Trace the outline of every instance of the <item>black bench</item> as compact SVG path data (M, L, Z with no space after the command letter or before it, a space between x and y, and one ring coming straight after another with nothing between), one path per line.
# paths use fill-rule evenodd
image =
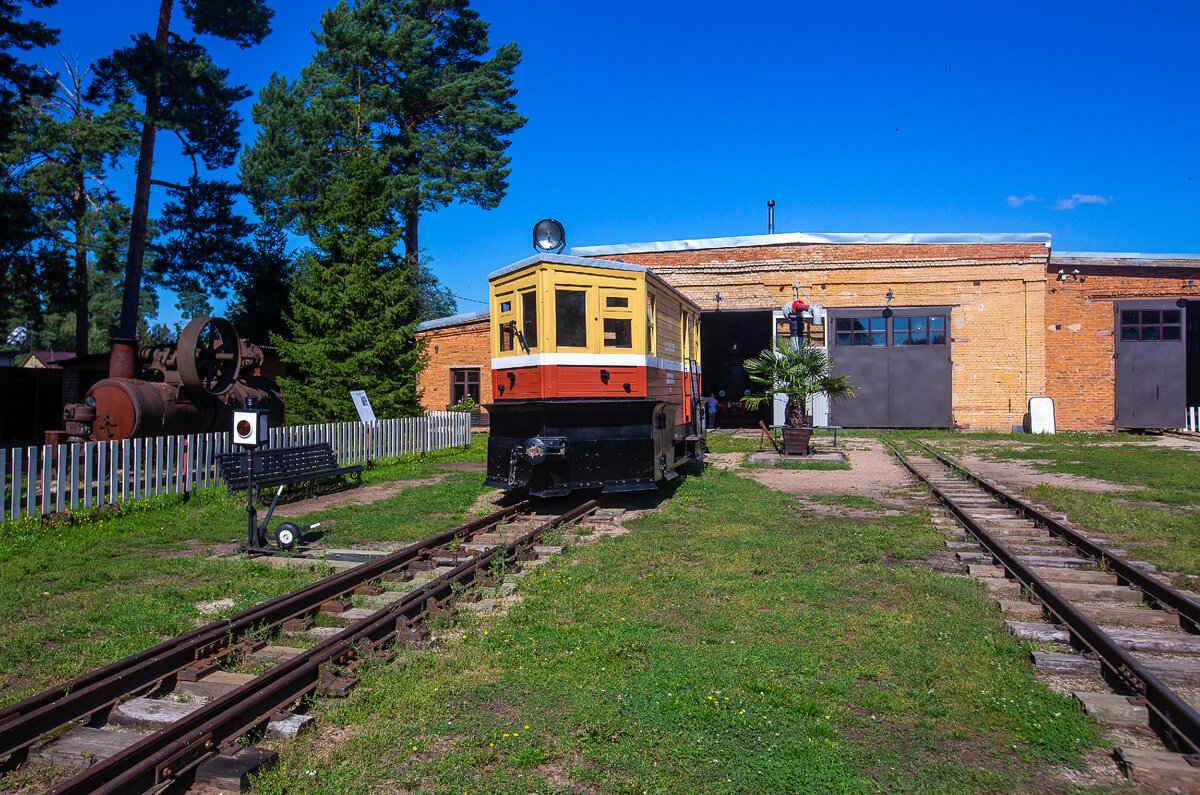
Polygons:
M327 442L293 447L271 448L253 451L255 488L267 488L304 482L308 482L311 496L314 481L348 474L355 474L357 485L361 486L362 465L340 466L331 445ZM230 494L246 489L249 479L247 469L247 457L245 452L235 452L216 456L221 475L226 482Z

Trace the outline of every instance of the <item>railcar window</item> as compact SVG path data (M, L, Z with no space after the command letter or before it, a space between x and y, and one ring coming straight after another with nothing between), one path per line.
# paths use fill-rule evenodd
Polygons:
M556 325L556 343L558 347L587 347L587 326L586 291L557 289L555 293Z
M531 349L538 348L536 292L528 291L521 294L522 304L523 332L525 343Z
M608 347L632 348L632 320L628 318L604 318L603 326L604 330L604 345Z
M647 308L647 321L646 356L654 356L655 324L655 295L648 295Z

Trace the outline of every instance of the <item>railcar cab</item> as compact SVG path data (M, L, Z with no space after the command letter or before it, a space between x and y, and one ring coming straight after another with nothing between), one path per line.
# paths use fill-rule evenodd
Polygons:
M688 460L703 459L706 420L699 390L699 308L647 267L619 262L541 253L490 274L492 386L487 484L508 489L528 489L534 496L553 496L590 488L617 491L653 489L662 481L677 477L676 469Z

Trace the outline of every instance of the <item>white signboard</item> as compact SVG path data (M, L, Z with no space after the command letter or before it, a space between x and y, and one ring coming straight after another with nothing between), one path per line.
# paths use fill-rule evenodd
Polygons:
M352 390L350 394L362 423L368 425L372 425L376 423L376 417L370 404L365 391L361 390Z
M1029 398L1030 432L1034 434L1045 433L1053 434L1056 432L1053 399L1046 397Z

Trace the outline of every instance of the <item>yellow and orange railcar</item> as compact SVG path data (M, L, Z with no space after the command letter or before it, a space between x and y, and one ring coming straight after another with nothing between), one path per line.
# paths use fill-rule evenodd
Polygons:
M555 496L583 489L629 491L656 488L661 481L674 479L681 464L703 459L706 428L703 400L699 392L699 308L647 267L614 261L541 253L490 274L492 402L487 405L491 424L487 484L508 489L526 489L535 496Z

